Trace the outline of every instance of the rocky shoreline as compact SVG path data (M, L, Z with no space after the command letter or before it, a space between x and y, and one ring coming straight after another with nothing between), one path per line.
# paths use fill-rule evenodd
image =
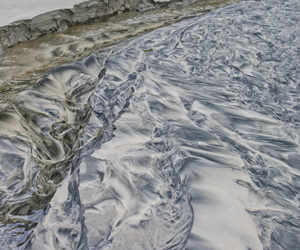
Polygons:
M29 20L18 21L6 26L0 28L0 53L6 48L10 47L18 43L35 39L44 35L67 29L69 27L79 24L89 23L111 15L128 11L137 11L142 12L163 7L172 7L178 5L188 5L197 2L197 0L117 0L95 0L93 1L86 1L76 5L72 8L68 9L63 9L52 11L37 16Z

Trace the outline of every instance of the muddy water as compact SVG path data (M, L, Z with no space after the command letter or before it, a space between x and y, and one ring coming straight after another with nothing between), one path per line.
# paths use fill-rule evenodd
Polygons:
M300 3L294 0L283 0L242 2L196 18L185 20L109 47L78 61L57 67L46 74L37 83L30 79L21 86L11 84L2 100L0 125L1 129L1 209L0 217L1 247L5 249L242 249L300 249L300 220L299 201L300 181L299 100L300 52Z
M74 26L63 32L48 35L30 42L24 42L6 50L4 54L0 55L0 82L1 84L14 82L29 78L41 76L54 67L67 62L71 62L77 59L83 58L94 52L98 51L102 48L118 43L123 40L145 33L160 27L166 26L184 19L198 16L221 7L221 6L228 5L238 1L235 0L210 0L198 2L192 5L185 5L188 3L174 3L173 8L167 8L157 9L146 12L127 12L102 19L90 24Z

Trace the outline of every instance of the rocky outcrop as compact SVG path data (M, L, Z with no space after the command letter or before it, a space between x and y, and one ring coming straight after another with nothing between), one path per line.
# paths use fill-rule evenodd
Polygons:
M175 3L181 4L183 0L92 0L90 1L86 1L74 6L73 8L69 9L56 10L37 16L30 20L26 20L15 22L9 25L0 28L0 52L6 48L25 41L32 40L44 35L62 30L74 25L90 22L111 15L126 11L145 11L166 6L172 5ZM187 1L189 2L184 1L187 4L198 1L197 0Z

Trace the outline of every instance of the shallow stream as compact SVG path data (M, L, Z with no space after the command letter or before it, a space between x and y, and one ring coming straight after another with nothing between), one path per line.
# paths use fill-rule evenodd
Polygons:
M54 68L43 76L18 83L4 84L1 97L0 140L1 149L0 168L0 235L0 249L47 249L194 249L245 250L249 249L288 250L300 250L300 166L300 129L300 4L298 0L243 1L196 18L187 19L105 48L83 59Z

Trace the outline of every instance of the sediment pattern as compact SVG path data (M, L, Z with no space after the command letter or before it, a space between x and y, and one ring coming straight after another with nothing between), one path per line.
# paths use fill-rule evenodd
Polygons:
M299 163L300 156L299 127L300 123L299 106L299 71L300 6L298 1L274 1L265 2L249 1L230 6L198 18L186 20L100 51L81 61L56 68L45 75L44 79L25 88L15 89L1 101L1 184L0 245L8 249L89 249L298 249L300 229L299 197L300 181Z

